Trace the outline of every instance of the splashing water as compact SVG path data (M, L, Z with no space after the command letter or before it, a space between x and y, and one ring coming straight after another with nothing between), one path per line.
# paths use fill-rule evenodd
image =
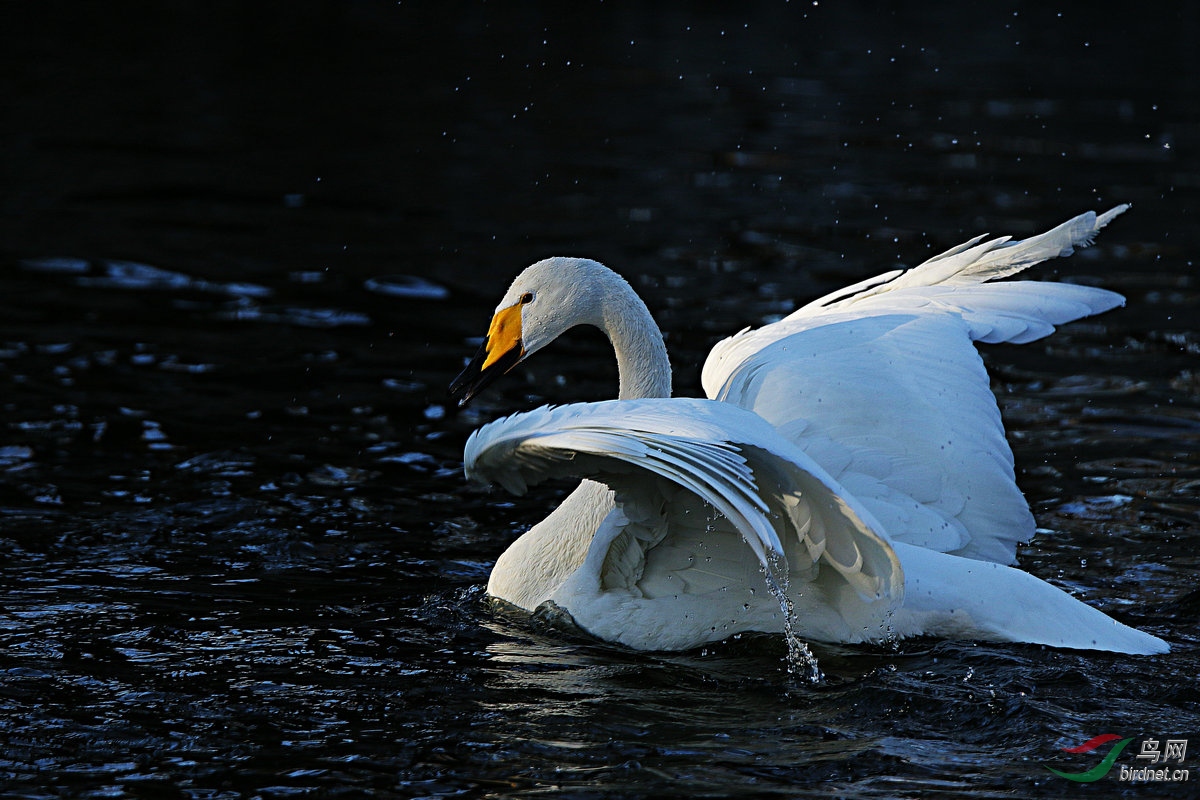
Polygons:
M790 575L786 557L774 551L768 551L767 562L761 569L770 591L780 604L784 620L784 635L787 648L786 664L789 674L800 677L815 685L824 681L824 676L817 659L796 631L796 619L794 602L789 593L789 583Z

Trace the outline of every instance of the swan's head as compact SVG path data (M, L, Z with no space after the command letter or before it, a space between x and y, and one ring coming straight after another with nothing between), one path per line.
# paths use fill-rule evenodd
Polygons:
M462 406L501 375L507 372L528 355L544 347L571 327L581 324L601 325L600 296L597 277L616 274L596 262L584 259L557 257L537 262L519 274L496 309L482 345L472 361L450 385L450 397Z

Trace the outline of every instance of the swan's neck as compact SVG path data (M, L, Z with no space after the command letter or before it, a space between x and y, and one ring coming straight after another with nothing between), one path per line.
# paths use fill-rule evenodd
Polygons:
M543 603L583 564L598 528L615 507L609 487L587 479L547 517L516 540L499 558L489 580L488 593L531 611ZM585 269L579 278L579 304L570 321L600 327L613 346L618 366L620 399L661 398L671 395L671 369L664 340L646 305L622 277L595 262L574 262Z
M614 347L619 377L618 399L659 398L671 396L671 368L663 338L647 307L626 282L614 273L608 272L611 278L605 282L604 290L601 294L600 318L596 323L606 335Z
M596 530L613 508L611 493L605 485L586 479L551 514L523 534L499 557L489 579L487 594L532 612L552 597L555 591L583 563Z

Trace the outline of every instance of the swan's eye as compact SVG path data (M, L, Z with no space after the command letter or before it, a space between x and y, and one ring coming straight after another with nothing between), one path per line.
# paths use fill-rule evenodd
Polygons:
M520 304L524 305L530 303L534 300L534 294L531 292L526 292L521 296L520 300Z

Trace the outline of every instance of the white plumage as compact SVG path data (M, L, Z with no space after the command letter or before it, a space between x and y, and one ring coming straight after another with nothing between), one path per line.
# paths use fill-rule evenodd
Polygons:
M492 422L471 436L465 452L467 475L518 492L547 477L578 476L586 479L549 517L522 536L497 560L488 593L528 610L552 603L593 635L640 649L686 649L743 632L784 630L781 591L792 601L794 630L802 639L872 643L920 634L1138 653L1165 652L1166 642L1121 624L1033 576L1014 569L1016 544L1034 535L1034 520L1018 488L998 408L974 342L1028 342L1050 334L1056 325L1117 307L1124 299L1106 289L1028 281L991 282L1088 243L1125 205L1098 216L1090 211L1027 241L973 239L908 271L887 273L812 302L777 323L739 333L714 347L701 373L708 400L670 398L670 369L662 339L648 311L624 280L597 262L559 257L539 262L520 274L499 306L481 352L451 389L465 401L490 380L577 323L604 329L615 347L621 381L620 400L539 409Z

